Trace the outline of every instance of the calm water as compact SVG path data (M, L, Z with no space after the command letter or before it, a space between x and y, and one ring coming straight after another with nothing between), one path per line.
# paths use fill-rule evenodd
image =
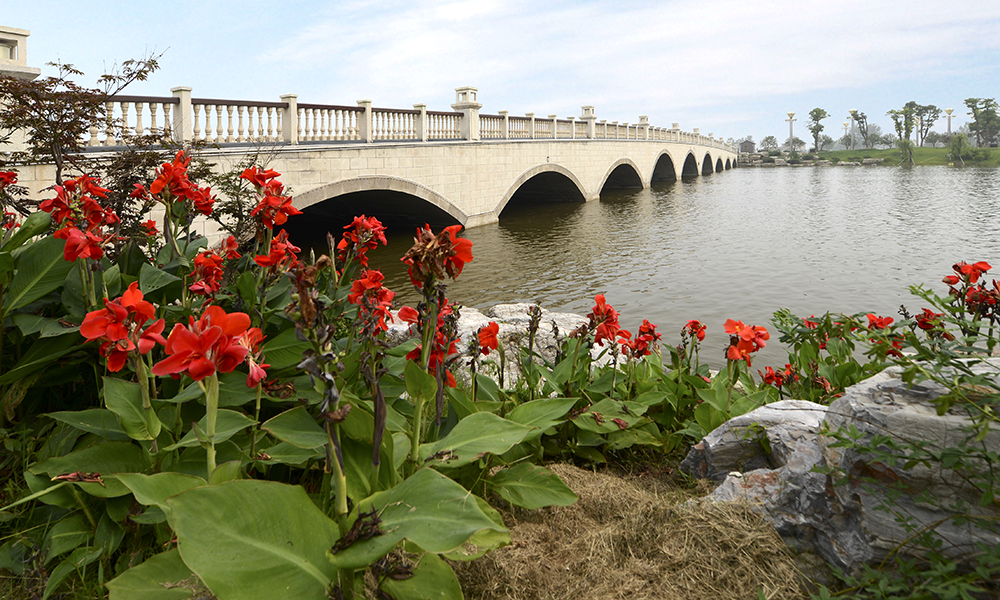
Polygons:
M728 339L721 326L728 317L769 327L773 311L785 307L802 316L827 312L871 312L895 316L902 302L913 312L923 307L907 291L910 284L925 283L945 292L940 281L956 260L986 260L1000 269L1000 170L938 167L901 168L829 168L741 169L638 191L606 193L599 202L508 207L498 224L472 229L462 234L473 241L474 260L449 287L449 299L481 309L505 302L535 302L551 310L588 314L595 294L602 293L621 314L622 325L634 331L645 317L658 325L666 343L678 344L680 328L690 319L700 319L709 326L701 357L715 367L721 366ZM381 267L391 288L405 304L416 299L399 258L412 243L412 231L395 231L388 246L372 255L372 267ZM775 337L758 356L753 366L784 364L786 355Z

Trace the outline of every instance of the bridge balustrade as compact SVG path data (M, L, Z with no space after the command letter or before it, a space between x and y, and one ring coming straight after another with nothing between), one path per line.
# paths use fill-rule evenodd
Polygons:
M494 115L479 115L477 111L427 111L424 104L415 104L413 109L373 108L370 101L359 101L357 106L347 106L297 103L296 95L281 95L281 102L266 102L192 98L190 88L177 87L169 97L119 95L107 99L104 120L94 124L82 140L85 146L95 148L121 145L134 136L165 136L179 142L200 141L213 144L329 142L368 142L461 140L592 139L615 140L647 140L706 145L736 152L733 146L711 136L681 131L675 122L671 128L651 126L644 115L638 123L597 121L592 106L583 106L583 116L560 119L555 114L542 119L529 112L524 117L510 116L506 110ZM467 120L478 123L478 127L469 128ZM466 93L475 88L460 88Z

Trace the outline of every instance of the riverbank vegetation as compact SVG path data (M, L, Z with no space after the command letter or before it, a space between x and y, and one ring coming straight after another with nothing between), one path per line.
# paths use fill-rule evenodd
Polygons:
M887 166L896 166L908 163L908 159L902 154L899 148L890 149L866 149L825 151L817 155L820 159L841 162L861 162L865 158L882 159L881 164ZM913 147L913 164L921 166L962 166L961 161L953 160L950 148ZM981 152L977 157L970 157L964 161L965 165L970 166L995 167L1000 166L1000 151L993 149L974 149Z
M874 314L801 316L778 310L771 329L731 319L724 324L726 368L714 374L699 360L714 332L692 319L669 341L647 320L634 333L623 329L608 296L598 295L584 327L560 333L557 354L545 360L535 343L542 312L531 308L527 333L518 345L503 341L492 323L462 341L456 329L461 306L447 297L448 285L474 256L458 225L436 232L421 226L403 260L421 300L393 312L393 295L367 253L385 242L383 225L374 217L361 215L330 241L326 254L304 256L280 227L295 210L275 171L250 165L237 176L252 189L254 234L241 241L232 235L213 248L190 230L193 217L214 211L215 195L190 178L188 154L181 152L133 189L135 201L163 209L162 223L146 222L140 235L121 236L101 182L87 176L67 180L25 218L9 214L0 246L2 345L0 349L0 473L0 590L5 598L188 597L257 598L262 590L284 590L294 598L416 598L430 588L457 599L477 568L460 566L511 544L511 515L570 506L580 497L550 462L595 468L614 464L670 472L685 449L731 417L785 397L827 403L851 385L894 363L904 365L909 381L931 380L949 388L941 409L966 411L970 436L945 449L893 440L873 449L882 464L901 462L959 468L982 499L979 511L954 506L956 519L997 531L996 472L998 449L980 444L996 421L1000 383L971 370L969 361L994 351L1000 288L985 283L986 262L956 263L946 297L915 289L927 309L899 320ZM971 594L996 593L1000 549L957 558L936 546L933 528L917 529L878 571L842 575L843 584L818 592L873 598L907 597L907 590L961 587ZM727 584L736 597L774 597L781 563L759 557L756 583ZM786 365L752 365L755 354L772 340L772 329L789 350ZM389 348L384 335L391 318L410 324L412 340ZM654 521L632 521L638 529L667 527L653 507ZM16 184L16 172L3 172L0 187ZM570 571L583 582L601 573ZM653 548L638 538L628 552ZM593 543L622 544L620 528L613 538Z

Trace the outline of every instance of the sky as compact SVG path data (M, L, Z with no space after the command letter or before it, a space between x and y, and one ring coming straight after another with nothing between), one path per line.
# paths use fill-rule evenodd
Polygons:
M823 133L839 139L850 108L862 111L887 134L893 127L885 113L910 101L954 109L953 130L969 120L964 98L1000 96L1000 0L842 0L834 3L811 0L677 0L639 1L453 0L404 1L306 0L174 0L169 2L78 0L4 0L0 25L30 30L26 59L46 76L56 73L46 62L69 63L86 73L78 82L93 85L97 77L124 60L159 53L160 70L125 90L130 95L169 96L171 87L190 86L194 98L279 101L280 95L295 93L300 103L348 105L369 98L375 107L406 108L421 102L430 110L450 110L457 87L476 86L482 114L496 113L579 116L583 105L593 105L598 119L633 123L646 114L651 124L731 138L788 137L787 112L796 112L795 135L808 140L808 111L819 107L829 112ZM945 132L944 118L933 129Z

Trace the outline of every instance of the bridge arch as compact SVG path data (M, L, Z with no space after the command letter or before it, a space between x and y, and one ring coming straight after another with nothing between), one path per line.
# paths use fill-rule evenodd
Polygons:
M721 158L721 157L716 159L715 166L715 172L718 173L723 172L725 167Z
M586 189L577 176L570 170L560 165L552 163L538 165L522 173L511 185L501 200L492 212L494 219L498 219L500 215L511 200L530 180L540 177L546 179L545 183L558 187L564 191L574 191L579 195L567 201L585 202L590 199L596 199L598 194L591 195L587 193Z
M700 171L697 159L696 159L692 151L686 155L682 170L682 178L698 177Z
M701 169L701 175L709 175L714 173L714 166L712 158L710 153L706 153L702 162Z
M319 203L350 193L370 191L385 191L398 192L421 199L445 212L463 225L467 222L468 216L444 196L422 185L406 179L389 176L368 176L343 180L319 186L294 197L293 204L296 208L302 210Z
M661 151L654 164L653 171L651 177L651 183L655 182L674 181L678 179L678 173L672 156L668 150L665 149Z
M729 158L727 156L724 167L725 170L730 170L731 168L731 163Z
M598 187L598 194L606 187L618 189L625 188L636 188L643 189L644 185L640 169L631 159L626 158L622 158L613 163L607 170Z

